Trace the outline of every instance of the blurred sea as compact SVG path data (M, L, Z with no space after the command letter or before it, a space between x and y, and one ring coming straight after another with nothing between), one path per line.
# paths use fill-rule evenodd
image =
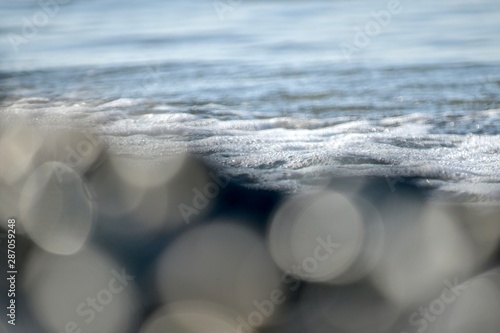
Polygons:
M496 0L462 1L401 1L397 12L381 24L376 23L375 16L388 9L390 1L322 1L213 1L207 0L185 1L146 0L68 1L58 6L55 1L0 1L0 120L2 128L24 120L44 128L86 128L98 134L111 149L121 154L155 158L168 156L172 151L188 151L200 156L247 186L293 192L299 189L321 186L330 175L417 176L421 185L436 188L438 193L481 201L497 200L500 196L500 3ZM357 39L366 26L373 29L363 44Z
M0 0L0 242L0 269L8 278L0 279L0 306L5 310L0 320L0 332L87 332L94 333L223 332L468 333L472 331L498 333L500 306L500 0L332 0Z

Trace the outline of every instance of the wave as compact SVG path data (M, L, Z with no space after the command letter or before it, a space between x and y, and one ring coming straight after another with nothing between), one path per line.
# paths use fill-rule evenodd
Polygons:
M237 110L224 112L224 106L205 104L204 109L212 109L215 113L205 112L197 114L179 111L177 107L162 103L153 104L145 99L121 99L88 103L84 101L51 101L46 98L32 97L19 100L3 107L4 124L27 122L42 128L73 128L90 130L101 137L110 149L119 154L155 158L161 158L175 152L188 152L200 157L248 186L290 192L321 186L331 176L361 176L416 177L422 186L436 189L435 194L474 197L480 200L495 200L500 197L500 108L478 112L444 113L440 115L417 113L398 115L367 114L367 116L309 117L304 118L284 117L257 118L248 116L245 120Z

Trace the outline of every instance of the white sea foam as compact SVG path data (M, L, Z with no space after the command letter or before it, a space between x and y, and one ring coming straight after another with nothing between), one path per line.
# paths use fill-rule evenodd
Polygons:
M188 151L203 158L249 186L293 191L305 187L316 186L332 176L362 175L369 176L420 177L423 185L436 186L443 192L453 195L464 195L485 200L498 198L500 193L500 127L491 134L464 134L470 126L498 125L500 110L489 110L475 116L465 112L453 114L453 124L449 124L449 115L438 116L418 113L368 118L343 116L303 119L288 117L272 117L265 119L217 118L208 113L173 112L170 105L155 105L156 112L151 113L151 107L144 100L124 99L96 103L74 102L51 102L41 98L21 99L3 109L4 118L13 123L21 114L38 126L87 128L100 135L110 148L120 153L156 158L168 155L171 151Z

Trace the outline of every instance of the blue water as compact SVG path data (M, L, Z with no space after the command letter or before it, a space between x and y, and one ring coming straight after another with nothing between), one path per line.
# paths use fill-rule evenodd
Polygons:
M73 1L44 10L38 1L0 1L0 114L3 125L17 122L21 116L41 127L86 127L101 135L111 148L121 153L156 157L168 155L172 150L191 151L226 169L233 176L245 176L251 186L268 187L293 191L304 186L314 186L330 174L416 175L422 177L424 183L440 187L444 192L463 193L489 198L500 194L500 109L500 3L496 0L466 1L401 1L385 24L376 23L373 14L389 10L392 1L249 1L187 1L133 0ZM360 43L358 32L367 28L376 29ZM213 3L225 3L225 13L219 13Z
M220 18L212 0L177 1L149 0L144 1L122 0L90 1L60 0L68 3L52 10L53 16L46 23L42 21L36 34L17 46L18 52L14 52L8 37L9 32L22 36L23 18L35 24L34 17L44 9L37 1L2 1L1 45L4 55L3 70L89 65L107 66L124 64L178 62L182 63L211 61L243 64L247 62L258 63L265 67L272 65L301 66L320 63L349 68L340 47L341 42L353 44L357 26L363 28L373 19L370 13L387 10L390 1L347 0L327 1L266 1L234 0ZM380 28L380 34L370 37L370 44L352 56L351 62L371 67L375 64L402 65L449 63L489 63L498 61L500 54L500 4L495 0L463 1L419 1L401 0L396 14L392 14L388 26ZM219 2L230 4L227 0Z

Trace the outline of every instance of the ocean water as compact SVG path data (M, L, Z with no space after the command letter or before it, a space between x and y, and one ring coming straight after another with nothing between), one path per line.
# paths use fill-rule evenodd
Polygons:
M483 202L500 199L500 4L497 0L409 1L279 1L223 0L171 1L153 0L63 1L50 1L0 1L0 119L2 127L27 122L46 129L61 128L88 129L99 135L113 152L150 158L163 158L174 152L189 152L201 157L248 187L275 189L286 192L321 187L330 176L365 176L418 177L420 185L436 189L435 194Z
M9 279L0 279L0 332L251 332L251 326L260 332L434 333L499 332L500 294L500 0L97 0L0 0L0 243L0 271L9 272ZM16 270L16 328L10 329L12 276Z

